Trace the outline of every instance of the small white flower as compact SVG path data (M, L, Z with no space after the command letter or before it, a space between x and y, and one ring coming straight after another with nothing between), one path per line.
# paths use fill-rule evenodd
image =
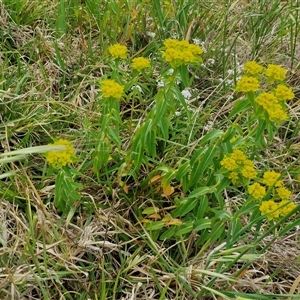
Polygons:
M230 69L228 71L227 69L227 74L230 75L234 75L235 71L234 73L234 70Z
M157 83L157 87L160 88L164 87L165 85L164 81L162 80L158 80Z
M185 100L189 100L192 96L192 95L189 89L183 89L185 90L181 91L181 93L185 99Z
M205 53L207 52L205 46L205 42L200 40L201 39L195 38L191 40L193 41L193 43L197 45L202 47L204 53Z
M202 43L200 39L197 38L193 38L195 39L192 39L193 43L199 46L200 44L201 46L201 42Z
M210 67L211 66L215 64L215 59L211 58L207 59L207 63Z
M225 82L225 84L229 86L233 84L233 80L231 79L226 79Z
M140 85L133 85L131 88L132 92L135 88L136 89L141 93L143 93L143 91Z
M237 65L236 72L237 70L237 74L240 74L241 73L243 69L243 65Z
M171 76L174 72L174 69L173 68L169 68L171 69L167 70L166 74L167 76Z
M215 124L211 121L206 122L208 123L202 128L206 131L210 131L213 127L213 124Z
M157 35L156 34L155 32L149 32L145 33L150 37L153 38Z

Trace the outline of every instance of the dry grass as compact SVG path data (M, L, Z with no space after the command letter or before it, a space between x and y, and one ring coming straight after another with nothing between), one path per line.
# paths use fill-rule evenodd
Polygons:
M0 218L1 227L0 234L0 291L1 299L120 299L124 300L161 299L195 299L186 286L197 294L215 277L214 289L267 295L276 294L300 293L299 287L292 286L299 281L300 271L299 262L300 252L298 227L273 241L267 251L260 255L233 281L229 281L248 261L238 261L225 273L220 275L216 269L218 254L220 245L213 244L200 256L196 255L200 250L194 244L197 237L192 235L185 240L174 243L153 240L147 231L143 229L135 214L136 206L151 200L151 191L145 191L129 205L127 200L120 192L120 188L114 188L113 195L108 195L105 187L94 182L89 171L85 173L83 197L87 208L82 205L65 217L61 216L49 201L53 195L53 180L42 186L38 179L30 179L32 175L40 174L39 159L31 157L25 164L10 165L18 174L15 179L5 181L8 190L1 189ZM103 61L96 63L89 53L99 56L103 54L99 39L93 37L90 50L87 44L90 39L88 35L79 35L76 31L56 41L54 29L47 28L42 21L23 26L14 24L4 4L0 2L0 27L12 50L8 62L4 54L0 53L0 64L6 64L6 75L12 77L9 89L1 89L2 102L0 112L8 113L14 105L23 105L23 109L17 113L18 119L0 128L1 145L5 152L17 147L22 134L30 129L32 133L29 144L43 143L56 131L60 133L77 132L76 148L89 147L83 144L80 137L85 128L84 119L98 118L92 108L98 92L94 82L106 73L107 62ZM268 161L275 161L280 166L291 152L283 146L290 144L285 135L288 130L293 139L300 137L292 133L298 128L300 84L300 73L299 66L300 44L295 45L294 58L289 57L291 52L288 33L278 41L278 31L283 30L280 18L285 18L279 7L269 28L264 28L264 34L256 35L248 30L251 25L250 19L261 13L256 2L232 1L225 21L223 14L217 15L218 7L206 16L208 21L215 17L220 19L219 25L207 32L206 41L210 48L207 55L227 47L228 53L220 58L213 70L207 69L205 88L200 78L197 86L203 90L200 98L210 98L211 118L215 122L222 119L231 106L226 97L232 93L228 90L224 97L223 85L215 85L215 76L220 76L222 64L233 66L236 60L241 64L247 60L259 58L263 62L271 61L293 68L288 82L295 88L296 100L290 105L293 119L281 138L282 146L279 157L268 156ZM13 77L20 65L26 69L27 76L20 94L18 77ZM299 148L295 143L290 159L297 167ZM228 38L224 45L219 35L227 23ZM60 124L53 127L53 123L59 124L68 118L73 128L64 129ZM220 296L203 296L199 299L224 299ZM260 244L261 249L271 241L266 237ZM14 133L9 139L6 131L9 125ZM298 183L294 183L295 196L299 194ZM257 38L257 53L253 40ZM293 171L289 171L290 177L295 177ZM136 184L132 184L131 189L137 189ZM19 58L19 65L12 61Z

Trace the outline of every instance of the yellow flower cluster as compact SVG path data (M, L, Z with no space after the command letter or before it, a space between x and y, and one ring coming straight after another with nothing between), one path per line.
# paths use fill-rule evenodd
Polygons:
M277 104L278 102L278 101L274 94L269 92L262 92L256 97L255 101L260 105L267 111L273 108L273 106Z
M263 177L263 183L268 186L280 186L282 185L282 181L280 180L279 179L281 175L281 174L272 170L264 172Z
M276 191L280 199L288 199L292 193L287 189L283 187L282 186L282 180L280 180L280 173L278 173L272 170L264 172L262 182L265 186L262 186L260 183L256 182L251 185L248 186L248 193L256 199L262 199L266 194L266 187L269 188L278 187Z
M67 140L63 139L58 139L60 140L48 145L59 146L63 146L63 149L60 151L51 151L45 154L46 158L46 159L49 164L55 167L59 167L67 165L67 164L75 161L76 159L73 146L71 142Z
M229 177L235 185L238 181L239 175L243 177L248 179L252 179L256 177L257 173L257 172L254 167L254 163L250 160L249 160L242 150L234 150L232 153L227 156L221 161L221 165L227 170L230 171Z
M285 107L284 107L281 102L280 104L278 98L273 94L275 93L267 92L263 92L257 96L255 100L259 105L263 107L268 114L270 118L270 120L275 121L281 121L286 120L288 116L287 115L285 111Z
M260 84L258 79L254 77L244 75L246 76L242 76L240 80L237 82L236 87L236 91L245 92L245 93L258 91L260 88Z
M224 157L220 163L223 168L230 173L227 175L234 185L244 178L249 179L255 179L255 182L249 185L247 191L252 198L260 202L259 207L261 214L266 216L269 221L285 216L291 212L296 206L294 202L290 200L292 194L290 190L284 187L281 178L281 174L272 170L268 170L264 172L262 178L257 178L257 172L252 161L248 159L245 153L240 150L234 150L232 153Z
M280 212L278 209L278 204L273 200L269 200L267 201L263 201L260 206L259 209L260 210L262 215L267 215L268 220L270 221L279 217L280 216Z
M280 84L275 88L274 93L277 99L280 101L292 100L295 96L295 95L290 87L288 87L282 84Z
M267 218L269 221L283 217L290 213L291 211L295 209L296 205L295 203L287 200L283 200L279 202L276 202L272 199L267 201L263 201L260 206L259 209L260 210L262 215L267 215Z
M164 43L164 50L162 55L165 61L169 63L174 68L179 66L183 64L187 64L197 62L201 62L202 60L200 56L203 52L203 49L199 46L194 44L190 44L189 42L184 40L180 41L175 39L167 39Z
M119 84L114 80L106 79L101 82L101 86L102 94L104 98L108 98L112 97L113 98L120 99L122 96L124 90L124 86L123 86Z
M139 58L134 58L132 61L132 65L131 63L132 68L140 72L142 69L149 68L151 64L150 65L150 60L146 58L142 57L137 57Z
M287 70L282 67L273 64L269 64L267 67L267 68L264 73L265 73L269 82L280 81L281 81L285 80L286 76L286 74Z
M127 55L127 51L128 51L127 47L119 44L118 43L109 47L108 50L110 54L113 58L120 58L125 59Z
M266 195L266 191L265 187L261 185L257 182L256 182L253 184L248 186L248 193L256 199L260 199L264 197Z
M283 200L279 203L278 204L280 208L280 212L281 216L285 216L286 215L294 209L297 205L293 202L287 200Z
M291 196L291 190L290 192L287 188L283 187L280 187L276 189L276 191L279 197L283 200L288 200Z
M255 75L260 74L263 70L264 69L263 66L259 65L257 62L253 61L249 61L245 63L243 67L243 70L247 73L251 75Z
M289 200L291 196L291 191L281 185L283 185L282 180L280 180L280 173L271 170L264 172L261 182L266 186L264 186L256 181L251 185L248 186L248 192L254 199L259 200L263 199L267 195L273 194L273 198L266 201L262 201L259 208L262 215L267 215L267 219L270 221L286 215L292 210L296 207L296 204Z
M295 96L292 90L289 86L282 84L282 82L286 77L286 69L277 65L269 64L266 69L255 61L250 61L245 63L243 69L245 73L237 83L236 86L236 91L247 93L252 92L256 92L260 90L261 81L269 83L266 85L267 91L260 91L256 96L255 101L258 105L262 107L271 121L275 122L279 122L287 119L286 106L285 101L292 100ZM281 83L276 86L272 86L279 81Z

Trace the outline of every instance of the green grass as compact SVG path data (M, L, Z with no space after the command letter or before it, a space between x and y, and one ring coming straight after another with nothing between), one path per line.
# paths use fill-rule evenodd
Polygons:
M281 173L284 186L292 192L291 201L299 206L299 117L300 81L299 14L298 1L207 1L201 4L191 0L149 1L111 1L89 0L50 1L4 0L0 4L0 96L0 193L1 197L0 210L0 299L7 299L230 299L299 299L299 239L297 231L300 224L298 207L285 216L269 222L259 209L259 203L249 195L247 187L255 181L262 183L262 175L267 169ZM234 88L240 77L243 64L253 59L265 67L269 64L277 64L288 70L285 82L294 90L295 98L287 103L288 119L276 124L258 113L259 108L251 95L236 92ZM199 42L205 51L201 56L203 62L171 68L162 57L164 41L169 38ZM221 160L235 149L241 149L255 165L257 176L249 181L244 178L234 185L221 165ZM74 143L76 161L59 169L47 164L44 153L59 149L48 145L61 138ZM113 79L125 87L122 100L104 99L101 89L102 79ZM149 58L152 66L139 74L131 69L131 59L140 56ZM116 42L128 47L127 59L112 59L108 48ZM187 102L181 91L187 88L192 97ZM271 187L264 201L276 196ZM165 87L158 87L162 80Z

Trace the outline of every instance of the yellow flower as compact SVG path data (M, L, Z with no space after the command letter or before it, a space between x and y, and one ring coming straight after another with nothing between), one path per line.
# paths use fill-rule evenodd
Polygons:
M145 68L149 68L150 66L150 60L146 58L142 57L137 57L139 58L134 58L132 61L132 65L131 65L133 69L135 69L140 72L141 70Z
M186 41L185 40L181 41L174 39L167 39L164 43L164 50L162 55L166 62L170 63L172 67L177 67L183 64L193 63L196 62L200 62L202 61L200 56L203 52L202 48L198 45L190 44Z
M280 187L276 189L276 191L280 198L284 200L288 200L289 199L291 195L291 190L290 192L287 188L283 187Z
M278 103L278 101L274 94L272 93L267 92L263 92L259 94L260 95L256 97L255 101L260 105L266 110L270 108L272 109L274 105Z
M243 151L237 149L235 150L234 150L232 154L229 156L232 158L239 164L243 163L246 159L247 161L247 157L243 152Z
M272 186L274 185L279 186L278 184L282 185L281 184L281 181L279 181L280 175L281 174L276 172L272 170L270 171L268 171L264 172L263 177L263 183L267 185L268 186Z
M179 46L181 46L179 45L184 43L182 43L178 40L174 39L168 39L164 41L164 46L167 48L175 48ZM187 41L183 41L181 42L188 43Z
M45 154L48 163L55 167L59 167L64 166L75 161L76 159L73 146L71 142L67 140L63 139L58 139L60 140L48 145L59 146L64 146L62 151L51 151Z
M221 162L221 165L226 169L231 171L236 169L237 167L238 169L238 165L237 165L235 160L233 158L229 157L225 157Z
M249 61L245 63L243 67L243 70L247 72L247 73L251 75L255 75L261 73L263 70L263 66L259 65L257 62L253 61Z
M272 200L267 200L269 201L263 201L260 206L259 209L260 210L262 215L267 215L268 220L270 221L279 217L280 213L280 210L278 210L278 204Z
M128 51L127 47L119 44L118 43L109 47L108 50L110 54L113 58L120 58L125 59L127 55L127 51Z
M283 109L281 105L277 104L276 104L269 108L268 107L267 111L271 121L275 121L275 122L287 120L288 119L288 115L286 113Z
M292 100L295 96L291 88L286 86L282 84L279 84L275 89L274 93L278 100L283 101L288 100Z
M260 199L264 197L266 193L265 187L256 182L253 184L248 186L248 193L256 199Z
M246 159L243 161L243 165L246 166L254 168L254 164L253 161L249 160L250 159Z
M246 92L253 92L259 90L260 86L259 80L254 77L250 76L242 76L242 78L237 82L236 87L236 91L248 93Z
M230 180L231 178L232 183L235 184L238 182L238 173L234 171L230 173L228 177Z
M286 72L288 72L284 68L277 65L271 64L270 63L265 71L265 75L268 77L268 81L270 82L279 81L283 81L286 77Z
M242 174L245 178L252 179L256 177L257 173L258 172L254 169L255 168L251 166L247 166L247 165L243 167L242 170Z
M278 205L280 209L279 210L280 214L282 217L287 215L288 214L293 210L294 210L297 205L293 202L291 202L287 200L282 200Z
M124 86L123 86L119 84L114 80L106 79L101 82L101 88L103 97L106 98L112 97L113 98L120 99L122 96L124 90Z

